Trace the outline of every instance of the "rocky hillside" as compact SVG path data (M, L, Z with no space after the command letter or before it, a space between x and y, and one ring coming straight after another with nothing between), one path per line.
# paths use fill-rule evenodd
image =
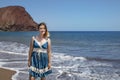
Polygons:
M25 9L24 7L18 6L10 6L6 7L0 8L0 31L33 31L37 30L37 23L33 21L32 17L31 17Z

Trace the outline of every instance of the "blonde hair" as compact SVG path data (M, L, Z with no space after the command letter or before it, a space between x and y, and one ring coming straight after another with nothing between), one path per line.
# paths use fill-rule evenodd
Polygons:
M42 24L43 25L45 26L45 32L44 37L46 38L50 37L50 35L47 29L47 27L46 23L42 22L39 24L38 25L38 30Z

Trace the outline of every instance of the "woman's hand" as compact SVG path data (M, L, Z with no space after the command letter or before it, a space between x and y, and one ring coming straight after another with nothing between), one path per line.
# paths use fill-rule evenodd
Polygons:
M28 67L30 67L30 60L28 60Z
M51 63L48 63L48 69L51 69Z

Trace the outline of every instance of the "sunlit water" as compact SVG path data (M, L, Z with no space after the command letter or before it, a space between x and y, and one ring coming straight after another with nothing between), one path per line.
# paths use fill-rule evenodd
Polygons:
M70 40L68 40L70 36L67 34L65 32L63 36L61 33L62 37L69 36L68 37L60 39L58 38L61 36L57 37L61 34L56 33L55 35L52 32L53 35L52 55L52 74L51 74L45 78L47 78L47 80L120 80L120 44L118 39L117 38L118 41L115 41L111 39L111 41L101 40L96 38L96 40L94 39L93 41L92 39L88 40L83 40L86 38L77 38L74 36L74 42ZM9 37L1 36L0 47L0 67L8 68L9 69L14 70L17 72L14 76L13 74L12 80L28 80L28 73L27 60L29 47L28 43L24 43L29 39L25 39L23 43L21 42L17 36L10 35L14 37L15 38L13 39L10 39L13 37ZM74 34L74 33L72 34L73 36ZM107 40L109 38L108 36ZM16 40L14 40L14 39L16 38ZM55 40L53 39L56 38ZM57 34L58 34L57 36L56 35ZM92 44L91 42L92 40Z

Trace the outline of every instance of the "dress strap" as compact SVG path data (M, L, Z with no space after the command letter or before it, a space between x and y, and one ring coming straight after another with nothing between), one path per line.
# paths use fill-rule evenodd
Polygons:
M37 40L36 37L37 36L32 36L33 40Z
M36 37L32 36L33 39L36 39L34 38Z

